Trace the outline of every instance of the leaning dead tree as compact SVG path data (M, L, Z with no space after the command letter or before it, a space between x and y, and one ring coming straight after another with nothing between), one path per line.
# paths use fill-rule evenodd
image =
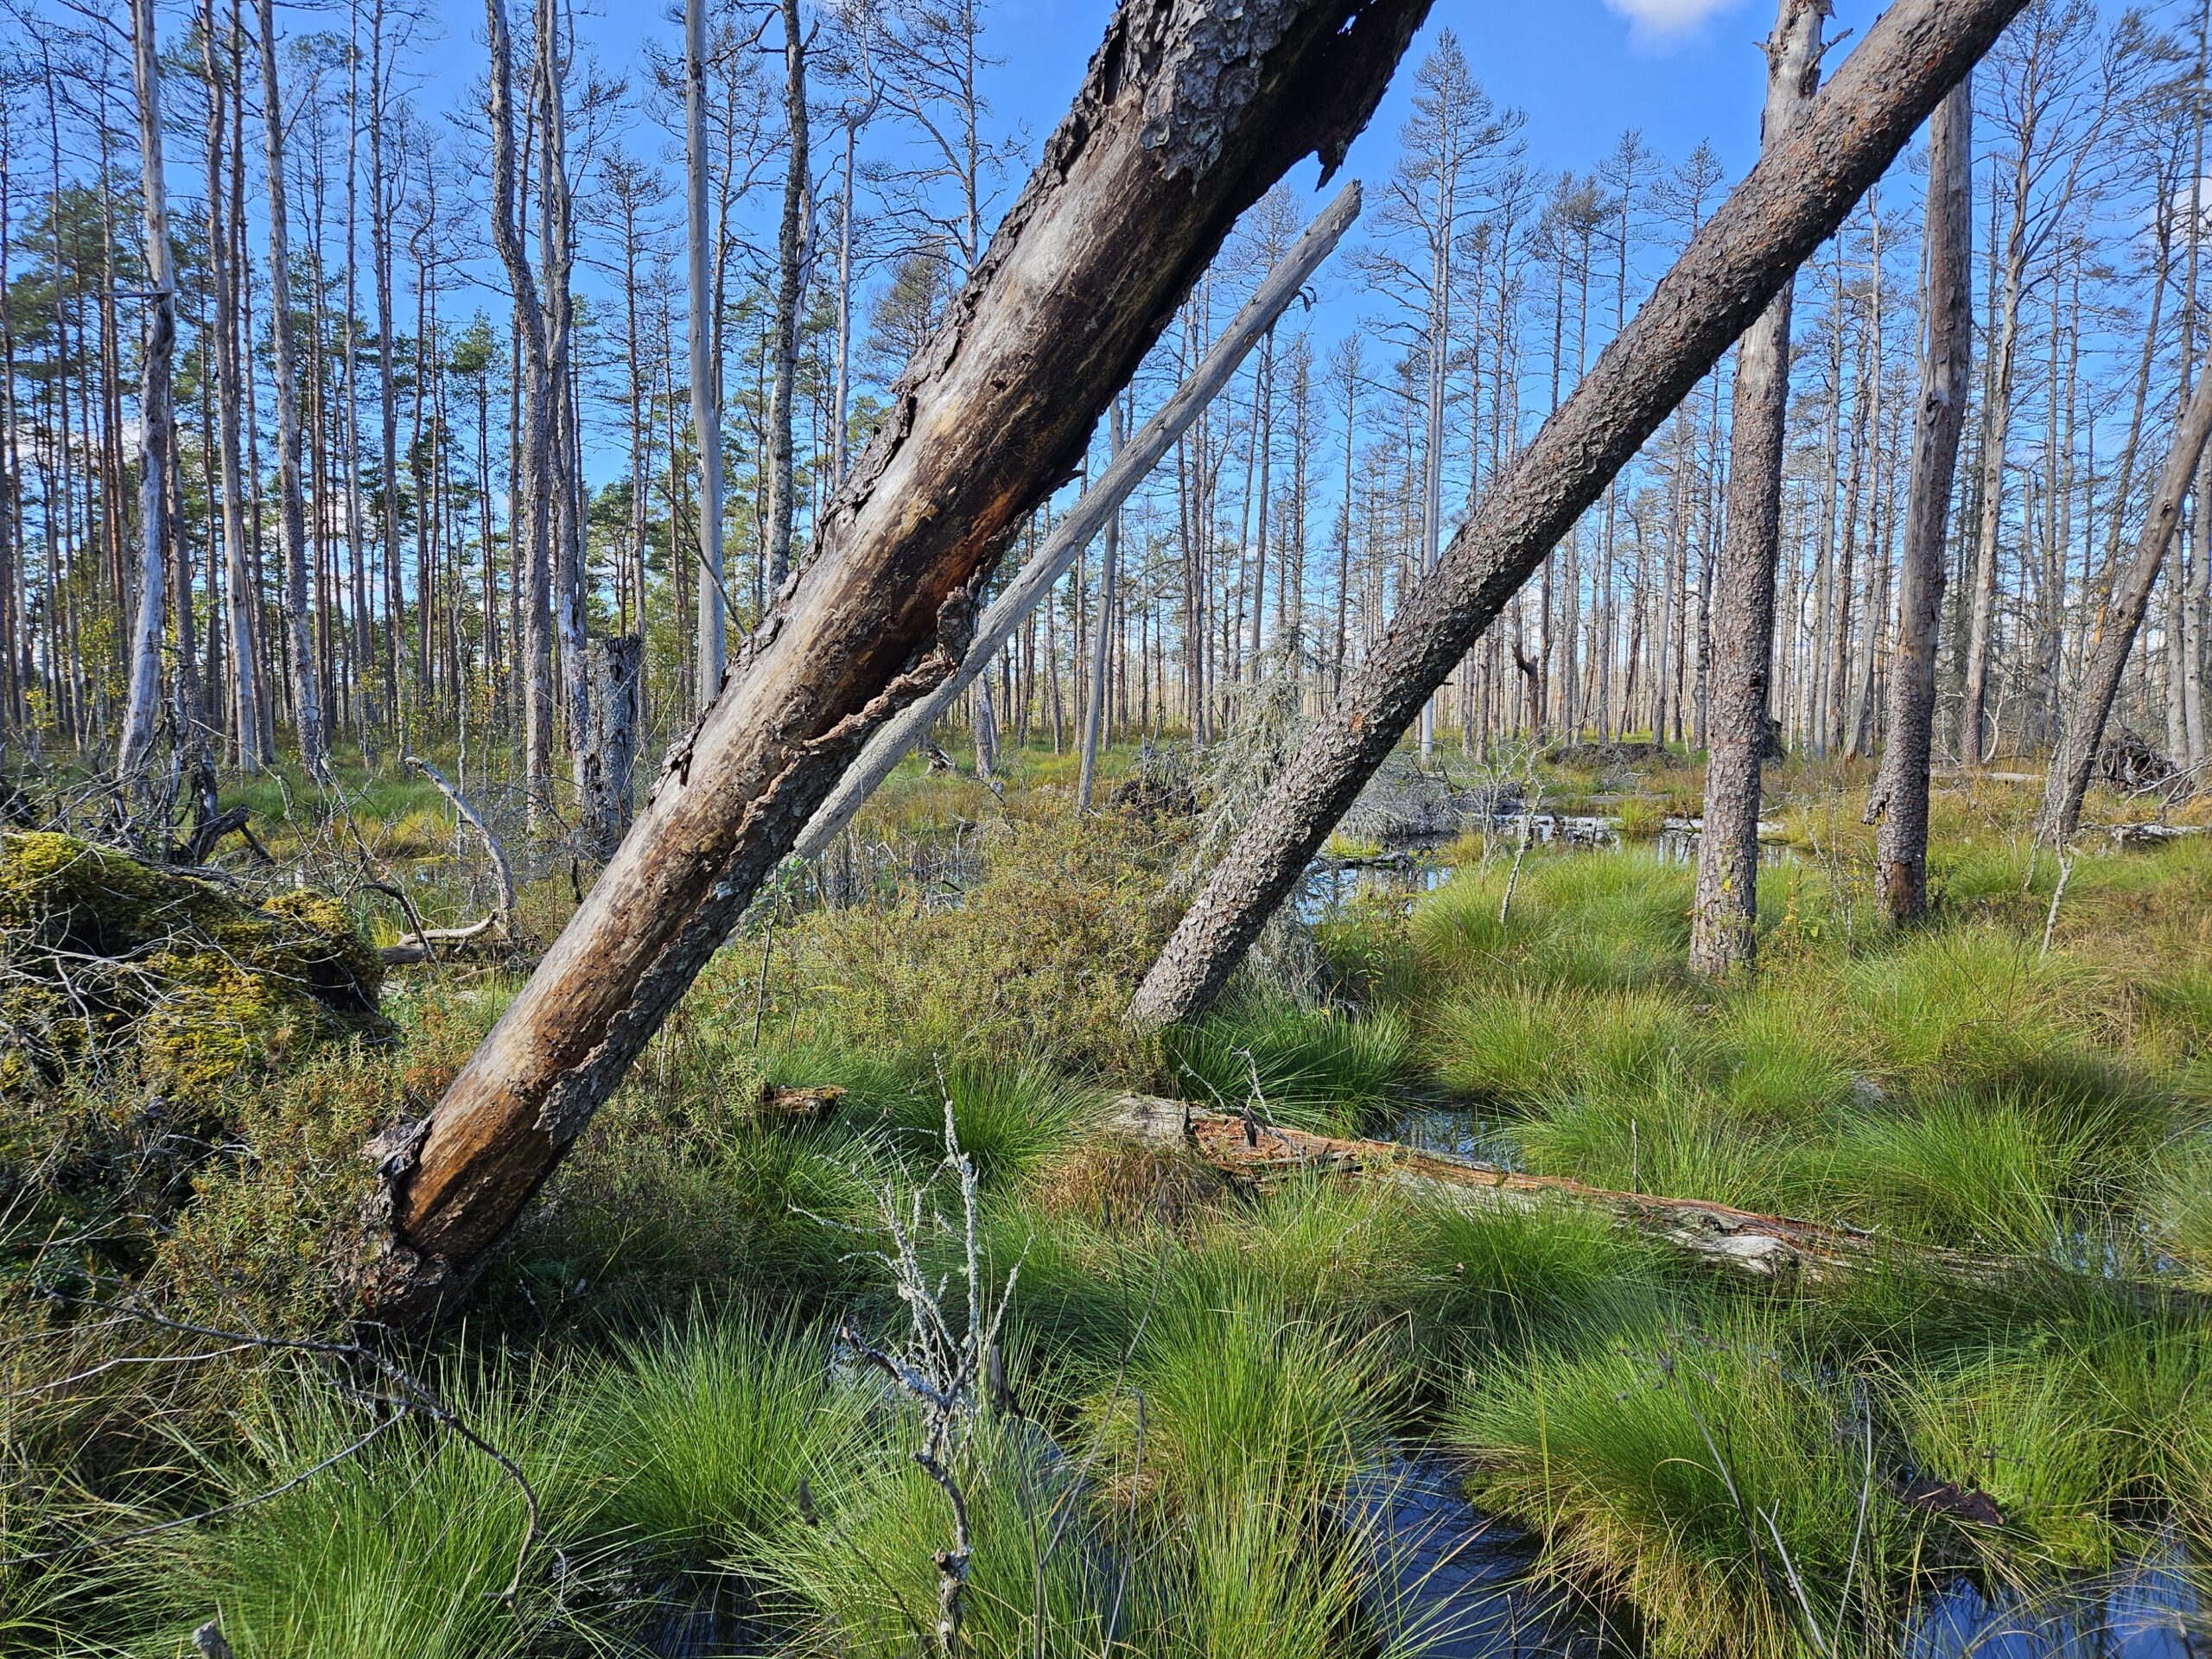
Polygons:
M1752 962L1756 941L1758 828L1774 653L1776 597L1794 285L1786 280L1738 344L1733 389L1726 531L1714 573L1711 620L1713 656L1703 831L1700 837L1689 956L1692 970L1714 977ZM1828 0L1781 0L1774 33L1764 46L1769 75L1762 128L1763 149L1777 147L1811 102L1819 74Z
M1897 639L1884 757L1866 816L1878 821L1877 863L1882 902L1892 923L1910 922L1926 912L1928 827L1937 653L1946 582L1946 528L1968 390L1972 333L1972 77L1948 93L1930 121L1923 258L1922 391L1914 429L1902 555Z
M2123 671L2145 616L2162 561L2177 530L2183 503L2212 432L2212 360L2207 360L2177 422L2171 447L2158 482L2141 536L2112 594L2107 610L2098 620L2091 659L2074 716L2047 773L2045 795L2037 821L2037 836L2062 848L2077 830L2087 786Z
M1269 272L1190 376L1136 434L1116 449L1109 465L1052 531L1018 575L982 615L960 670L880 728L817 810L794 848L804 857L818 856L900 761L994 661L1016 629L1078 558L1092 537L1229 382L1247 356L1345 235L1362 211L1361 188L1350 181Z
M544 962L427 1120L387 1141L381 1171L390 1234L360 1288L379 1318L426 1318L457 1291L582 1130L873 731L957 670L966 655L980 588L1025 513L1070 471L1094 426L1245 207L1308 152L1334 170L1427 9L1426 0L1128 0L1114 17L1071 112L939 329L900 382L869 449L821 518L816 556L748 639L717 699L672 752L650 804Z
M1325 717L1318 721L1184 918L1134 1000L1129 1017L1141 1025L1180 1020L1205 1006L1422 705L1612 477L1885 169L1936 102L1968 72L2026 0L1899 0L1870 31L1804 116L1703 226L1641 310L1483 499Z

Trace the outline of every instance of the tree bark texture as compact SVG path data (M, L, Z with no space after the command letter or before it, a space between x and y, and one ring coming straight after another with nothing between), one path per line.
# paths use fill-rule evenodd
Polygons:
M279 519L284 563L283 607L290 640L296 721L302 764L312 777L327 776L327 743L323 727L311 624L296 349L289 268L289 232L284 162L284 121L277 74L279 47L275 30L271 0L257 0L268 173L266 204L270 267L270 301L278 451Z
M1108 667L1118 565L1120 515L1117 509L1108 515L1103 536L1095 640L1085 704L1077 798L1078 811L1090 810L1102 728L1105 724ZM1109 447L1112 457L1118 458L1124 443L1122 407L1118 397L1109 409Z
M2173 441L2151 502L2143 531L2093 633L2094 647L2077 708L2047 773L2045 797L2038 817L2037 836L2061 847L2075 834L2092 768L2128 656L2144 618L2165 550L2177 532L2185 495L2212 433L2212 358L2207 358L2177 424Z
M1734 381L1726 531L1715 570L1711 622L1713 658L1708 716L1707 764L1690 944L1692 970L1713 977L1752 963L1756 944L1758 816L1774 652L1775 600L1794 283L1787 281L1739 343ZM1782 0L1774 33L1764 47L1770 72L1762 132L1763 149L1775 149L1808 108L1816 88L1827 0Z
M125 782L144 767L154 742L161 701L167 575L173 529L167 503L175 444L171 384L176 329L176 287L169 244L161 124L160 76L153 0L132 0L131 13L150 311L143 361L139 507L141 547L137 581L136 610L129 643L130 674L117 770Z
M783 0L782 13L785 34L787 166L779 241L778 277L772 326L774 365L768 414L769 458L766 566L768 592L779 593L791 565L794 509L792 422L800 320L809 237L809 141L804 36L798 0Z
M1131 1020L1152 1025L1188 1018L1205 1006L1430 694L1623 466L1890 163L1936 104L1972 67L2027 0L1900 0L1878 21L1801 121L1708 219L1627 328L1609 345L1573 393L1504 471L1453 539L1436 572L1418 587L1326 716L1318 721L1184 918L1132 1003Z
M820 522L816 555L752 634L721 694L671 755L639 820L535 975L425 1122L386 1141L383 1173L391 1236L363 1279L364 1299L383 1319L427 1317L459 1287L584 1128L874 729L957 669L967 652L980 588L1028 510L1071 471L1092 429L1243 210L1300 156L1317 150L1329 169L1368 118L1427 7L1426 0L1128 0L1111 22L1074 105L944 323L894 390L885 421Z
M587 850L596 859L611 858L628 828L633 808L633 776L638 730L642 641L639 635L592 639L588 649L588 722L580 753L583 785L580 803Z
M1358 218L1363 200L1359 184L1349 181L1265 278L1176 392L1139 429L978 620L968 654L957 672L880 727L816 812L794 847L801 857L817 857L907 753L917 746L1071 566L1110 515L1198 419Z
M1929 124L1929 186L1924 220L1922 385L1908 482L1899 598L1899 637L1894 652L1885 750L1866 817L1878 822L1877 867L1882 901L1891 923L1906 924L1926 912L1928 823L1937 658L1946 579L1946 530L1969 385L1972 342L1972 82L1969 77L1948 94Z
M708 206L709 155L706 130L705 0L685 0L685 34L687 249L690 406L699 479L697 556L701 563L696 655L697 702L702 710L713 702L725 671L727 622L722 575L723 479L721 445L720 385L710 269L715 238Z

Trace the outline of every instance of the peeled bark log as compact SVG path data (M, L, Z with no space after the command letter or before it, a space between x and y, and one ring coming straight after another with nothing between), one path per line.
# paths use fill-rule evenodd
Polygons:
M1477 508L1327 715L1317 723L1183 919L1134 1001L1129 1017L1140 1024L1180 1020L1205 1007L1428 696L1605 486L1891 162L1939 99L1965 75L2026 0L1901 0L1878 20L1796 127L1766 156L1701 229L1648 302Z
M2184 497L2212 433L2212 358L2207 358L2177 425L2172 445L2160 475L2140 538L2094 629L2093 654L2075 716L2047 773L2045 797L2038 817L2037 836L2061 847L2076 832L2090 773L2128 656L2145 615L2163 557L2176 532Z
M823 850L904 756L917 746L1074 563L1100 527L1229 382L1250 351L1341 240L1361 213L1361 188L1355 181L1345 186L1268 275L1189 377L1128 441L980 619L960 671L882 726L821 805L795 846L800 856L812 858Z
M1949 93L1930 122L1929 188L1925 217L1923 382L1909 477L1899 599L1900 633L1894 656L1888 725L1881 766L1866 816L1878 823L1877 864L1883 905L1892 924L1910 922L1926 911L1926 867L1936 660L1946 580L1946 530L1968 388L1972 334L1972 82L1969 77Z
M1784 428L1788 401L1793 283L1787 280L1739 343L1733 390L1726 532L1713 580L1711 624L1713 654L1702 834L1700 838L1689 957L1692 970L1715 977L1752 961L1756 942L1759 815L1773 655ZM1827 0L1781 0L1775 32L1765 45L1769 73L1762 148L1776 149L1810 103L1817 83Z
M747 640L718 699L671 753L653 798L537 973L424 1123L386 1143L383 1172L391 1236L360 1287L378 1317L407 1321L430 1315L460 1287L585 1127L873 730L955 671L965 655L981 587L1028 509L1070 472L1100 413L1128 378L1241 213L1306 153L1334 170L1427 10L1427 0L1128 0L1113 19L1074 106L938 333L901 381L868 451L821 518L816 555Z

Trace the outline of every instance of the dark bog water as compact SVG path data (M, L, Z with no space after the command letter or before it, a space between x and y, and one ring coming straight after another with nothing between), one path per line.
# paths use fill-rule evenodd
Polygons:
M1961 1578L1925 1603L1908 1629L1904 1659L2202 1659L2212 1653L2212 1611L2204 1600L2202 1579L2183 1549L2174 1545L2107 1578L2075 1581L2044 1595L1993 1595Z
M1350 1519L1374 1540L1375 1578L1370 1608L1392 1659L1511 1659L1521 1654L1557 1656L1561 1659L1605 1659L1630 1653L1587 1604L1533 1578L1539 1548L1529 1534L1472 1508L1450 1466L1432 1458L1399 1459L1357 1481L1346 1498Z

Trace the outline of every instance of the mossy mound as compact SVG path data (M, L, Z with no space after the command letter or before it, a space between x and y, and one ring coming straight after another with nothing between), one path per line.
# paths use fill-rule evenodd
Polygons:
M56 833L0 833L0 1092L17 1095L68 1078L134 1067L150 1087L196 1104L242 1073L295 1054L303 1045L327 1036L388 1033L379 1011L383 963L337 901L315 891L288 891L255 907L202 880L149 868L118 851Z

